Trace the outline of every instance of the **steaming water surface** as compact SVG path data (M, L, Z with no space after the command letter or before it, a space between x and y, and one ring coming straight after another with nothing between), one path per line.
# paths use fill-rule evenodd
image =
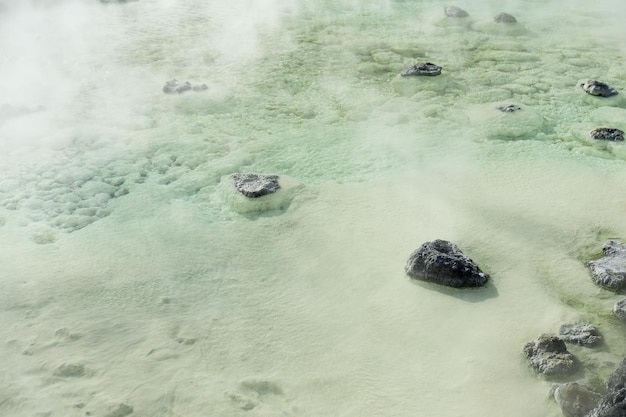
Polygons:
M626 97L623 14L619 2L572 2L566 9L540 1L459 3L471 16L463 20L446 19L440 1L315 2L311 4L276 0L215 2L164 0L117 3L31 1L0 8L0 94L5 105L0 116L0 336L0 414L15 416L120 416L130 413L139 416L560 416L560 411L548 398L550 383L535 376L521 355L522 344L565 323L594 323L606 338L603 348L569 348L584 365L574 379L600 382L626 354L624 331L610 310L620 296L594 286L583 261L597 255L607 238L626 238L626 149L622 143L596 143L586 135L594 127L626 128ZM472 291L449 290L410 281L402 269L409 254L425 241L439 238L452 240L493 278L488 288ZM236 172L273 173L293 179L292 198L276 210L244 214L222 178ZM606 100L585 95L577 84L589 78L604 81L621 92ZM399 78L404 68L428 60L445 68L438 78ZM161 87L171 78L209 86L207 91L166 96ZM515 15L518 25L497 25L492 17L501 10ZM520 105L520 112L502 113L497 105Z

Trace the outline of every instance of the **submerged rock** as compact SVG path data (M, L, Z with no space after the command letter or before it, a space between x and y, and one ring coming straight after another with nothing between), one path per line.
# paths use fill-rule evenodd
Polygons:
M602 396L588 387L574 382L570 383L560 384L553 388L553 394L554 398L564 415L568 417L583 417L597 406Z
M515 17L507 13L501 12L494 17L494 22L499 23L510 24L517 23L517 21Z
M581 87L587 94L595 96L608 97L619 94L616 90L605 83L595 80L588 80L580 85Z
M205 84L198 85L194 85L188 82L180 82L175 79L166 82L165 86L163 87L163 91L167 94L174 94L178 93L179 94L188 91L203 91L208 89L208 86Z
M559 329L559 333L563 340L585 346L594 346L600 343L602 339L602 337L595 326L588 324L576 324L572 325L562 325Z
M511 113L522 109L518 106L516 105L510 104L505 106L506 105L497 106L496 108L501 111L507 113Z
M538 372L546 376L555 376L571 374L576 370L576 362L574 356L568 351L564 341L558 337L553 335L545 334L540 336L534 341L527 343L523 348L523 352L529 360L532 367Z
M444 10L445 15L449 17L457 18L468 17L469 15L466 11L456 6L446 6Z
M612 240L605 243L603 247L604 258L586 262L590 268L593 282L598 285L616 291L618 291L626 286L626 245L622 242Z
M251 198L256 198L276 192L280 188L277 175L272 175L249 173L237 173L232 175L236 190L245 196Z
M622 130L615 128L607 128L601 127L603 128L597 128L592 130L588 135L593 139L599 140L616 141L624 141L624 133Z
M408 68L400 74L403 76L432 76L441 75L442 67L432 63L427 62L422 64L420 63L414 65Z
M425 243L418 249L411 254L405 266L406 273L412 278L452 287L476 287L485 285L487 283L489 276L481 271L479 267L468 257L462 253L458 247L452 243L444 240L436 240L434 241Z

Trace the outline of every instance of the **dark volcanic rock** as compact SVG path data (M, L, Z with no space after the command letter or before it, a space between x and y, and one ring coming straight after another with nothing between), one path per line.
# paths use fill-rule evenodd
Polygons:
M559 333L562 339L568 342L574 343L585 346L594 346L600 343L602 339L602 337L595 326L588 324L577 324L573 325L562 325L559 329Z
M276 192L280 188L277 175L270 175L250 173L238 173L232 175L236 190L238 191L247 197L251 198L255 198Z
M583 417L598 405L598 404L602 396L587 387L574 382L557 385L553 392L555 400L561 409L564 415L568 417Z
M516 105L510 104L508 105L504 105L496 107L499 110L503 112L510 113L520 110L522 108Z
M576 362L574 356L568 352L564 341L553 335L545 334L533 341L528 343L523 347L523 351L530 362L532 367L538 372L547 376L556 376L570 374L576 370Z
M203 91L208 89L208 86L205 84L197 85L193 85L188 82L182 83L174 79L166 82L163 88L163 92L167 94L171 94L182 93L188 91Z
M624 141L624 133L622 130L614 128L597 128L592 130L589 134L592 139L600 140L615 141Z
M432 63L427 62L422 64L420 63L414 65L406 69L405 71L400 74L403 76L432 76L441 75L442 67Z
M613 312L620 320L625 321L626 321L626 298L625 298L621 300L620 300L615 303L613 308Z
M587 94L595 96L608 97L618 94L617 90L609 86L605 83L595 80L589 80L584 83L579 85Z
M599 259L587 262L590 268L593 281L598 285L613 290L617 291L623 288L626 283L626 245L622 242L612 240L605 243L603 247L603 252L605 256Z
M468 17L469 15L466 11L456 6L446 6L444 10L445 15L449 17L460 18L464 17Z
M452 287L473 287L482 286L487 283L489 276L481 271L479 267L469 258L461 252L459 248L454 244L444 240L436 240L434 241L425 243L418 249L411 254L405 267L406 273L412 278Z
M517 22L516 18L513 16L507 13L501 12L494 17L494 21L498 23L510 24L515 23Z

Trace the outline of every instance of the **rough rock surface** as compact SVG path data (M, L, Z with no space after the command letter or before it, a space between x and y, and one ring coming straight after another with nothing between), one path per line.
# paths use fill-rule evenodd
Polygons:
M600 140L615 141L624 141L624 133L622 130L615 128L607 128L601 127L603 128L597 128L592 130L589 134L592 139Z
M406 273L412 278L452 287L473 287L482 286L487 283L489 276L481 271L479 267L468 257L462 253L458 247L452 243L444 240L436 240L434 241L425 243L418 249L411 254L405 267Z
M193 90L194 91L203 91L208 89L208 86L205 84L198 85L194 85L188 82L180 82L175 79L166 82L165 86L163 87L163 91L167 94L174 94L178 93L179 94L184 92Z
M626 359L624 359L618 367L610 376L607 383L607 392L601 399L597 406L591 412L587 414L587 417L626 417Z
M618 301L614 304L613 308L613 312L620 320L625 321L626 321L626 298L623 299Z
M501 111L507 113L511 113L522 109L518 106L513 104L508 104L510 105L505 105L497 106L496 108Z
M581 87L587 94L595 96L608 97L619 94L616 90L605 83L595 80L587 80L586 82L580 85Z
M464 17L468 17L469 15L466 11L456 6L446 6L444 10L445 15L449 17L460 18Z
M595 326L588 324L581 324L567 325L568 324L560 326L559 331L560 336L564 341L574 343L585 346L594 346L598 344L602 341L602 337Z
M272 175L249 173L237 173L232 175L236 190L238 191L247 197L252 198L256 198L276 192L280 188L277 175Z
M612 240L605 243L603 248L604 257L599 259L587 262L590 268L593 281L598 285L616 291L622 289L626 284L626 245L622 242Z
M494 17L494 21L498 23L510 24L515 23L517 22L516 18L513 16L507 13L501 12Z
M574 382L570 383L560 384L555 387L553 391L554 398L565 416L570 417L583 417L597 406L602 396L585 386Z
M432 63L426 62L428 63L418 63L408 68L400 74L403 76L432 76L441 75L442 67Z
M571 374L576 370L576 361L574 357L567 349L564 341L555 335L545 334L540 336L534 341L528 343L523 347L523 351L529 360L532 367L538 372L547 376L555 376Z

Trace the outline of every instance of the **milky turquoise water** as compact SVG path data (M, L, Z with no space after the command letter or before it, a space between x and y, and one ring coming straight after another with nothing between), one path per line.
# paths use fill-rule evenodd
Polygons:
M586 136L594 127L626 128L623 10L618 2L555 4L531 1L458 4L472 15L464 21L445 19L442 1L318 2L314 4L269 0L257 2L141 1L122 4L70 1L5 4L0 13L0 103L37 111L17 116L5 108L0 118L0 359L0 416L114 416L131 407L136 416L560 416L560 410L548 399L549 383L534 375L521 355L523 344L566 323L587 322L597 325L607 341L600 349L570 348L584 366L572 379L598 384L626 354L623 327L610 311L620 296L593 286L583 260L596 256L607 238L623 239L626 234L626 149L622 143L596 143ZM410 281L402 269L409 254L424 242L439 238L453 241L492 277L489 288L465 293ZM259 204L260 213L234 197L225 178L236 171L283 175L288 186L278 204ZM620 95L608 99L586 96L577 84L592 77L618 88ZM398 77L406 67L425 60L443 66L442 76L427 79ZM165 95L161 87L171 78L209 86L206 92ZM497 25L491 18L502 10L514 15L519 23L513 27ZM518 113L501 113L497 105L520 105Z

